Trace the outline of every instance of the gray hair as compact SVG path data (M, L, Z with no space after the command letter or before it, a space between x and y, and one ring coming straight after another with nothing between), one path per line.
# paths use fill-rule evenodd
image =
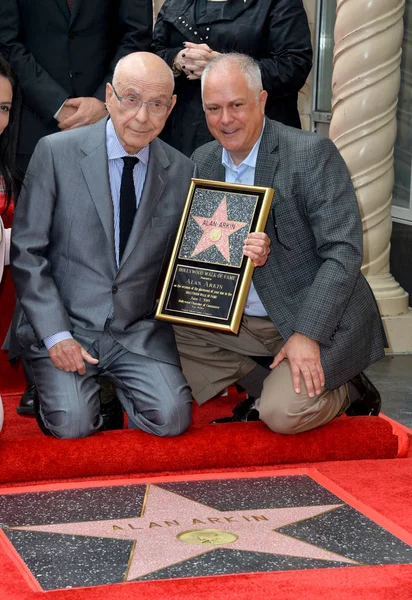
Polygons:
M208 75L215 69L224 68L238 67L241 72L245 75L250 89L255 92L257 100L260 92L263 90L262 78L261 71L258 64L254 59L247 55L239 53L227 53L225 54L221 54L210 62L207 65L202 73L201 82L202 96L205 81Z

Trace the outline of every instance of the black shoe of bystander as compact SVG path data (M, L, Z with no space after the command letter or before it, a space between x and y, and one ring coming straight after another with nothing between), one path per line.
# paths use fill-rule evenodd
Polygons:
M37 392L36 388L34 384L29 384L24 391L20 399L19 404L16 408L17 413L20 415L29 416L35 416L34 409L34 399L36 395L37 397Z
M99 383L101 387L99 395L100 399L100 412L104 422L100 428L100 431L123 429L124 423L124 417L123 408L116 394L114 386L106 379L102 378L99 378Z
M348 382L349 392L350 396L352 396L352 390L359 396L352 401L352 402L345 412L349 416L375 416L379 415L381 404L381 397L379 392L367 376L362 372Z
M216 419L211 421L211 423L217 423L240 422L258 421L260 420L258 411L255 407L255 397L248 397L237 405L232 411L232 416L225 417Z

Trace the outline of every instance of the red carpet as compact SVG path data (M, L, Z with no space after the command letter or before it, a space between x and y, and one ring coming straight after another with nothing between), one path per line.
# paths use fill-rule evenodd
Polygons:
M4 430L0 437L0 483L66 479L95 476L115 476L138 472L149 473L267 466L287 463L316 462L330 460L352 460L393 458L406 455L408 435L402 430L393 432L393 424L383 419L366 417L342 417L321 428L294 436L290 436L272 433L262 422L219 424L209 424L210 417L228 413L234 402L233 398L224 398L213 401L205 408L194 408L194 423L184 435L173 438L160 438L135 430L128 430L99 433L81 440L59 440L41 434L33 418L19 417L15 411L18 396L4 396L5 420Z
M128 600L132 598L141 598L145 600L157 600L164 597L170 600L203 600L210 597L216 597L223 600L253 600L263 597L279 600L296 600L300 598L307 600L377 600L409 600L412 596L412 565L391 565L383 567L355 567L348 569L327 569L213 577L185 580L131 583L85 589L67 590L47 593L54 600ZM367 506L412 535L412 504L407 500L412 484L412 459L395 460L347 462L329 462L316 465L317 470ZM6 600L40 600L45 596L40 592L32 592L14 563L0 550L0 598Z

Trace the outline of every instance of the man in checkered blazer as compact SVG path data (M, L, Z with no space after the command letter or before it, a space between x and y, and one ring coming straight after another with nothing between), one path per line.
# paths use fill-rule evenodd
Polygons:
M362 371L371 364L384 356L385 334L373 293L360 271L362 260L362 224L356 197L348 170L336 147L329 139L288 127L264 117L264 108L267 94L262 88L259 66L251 59L243 55L229 54L220 56L208 65L202 77L203 104L209 128L216 140L201 147L193 155L199 178L271 187L276 191L265 230L272 244L258 250L268 258L264 265L256 268L238 335L177 325L175 332L184 373L198 402L203 403L233 383L241 384L250 397L234 409L233 416L224 420L244 421L260 419L276 432L295 433L315 428L342 414L379 414L380 394ZM252 257L257 248L246 247L245 254Z

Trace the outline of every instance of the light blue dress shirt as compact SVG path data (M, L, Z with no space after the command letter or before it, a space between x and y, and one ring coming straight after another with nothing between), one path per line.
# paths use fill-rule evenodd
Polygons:
M265 124L263 124L262 133L249 154L240 165L236 166L233 162L229 152L223 148L222 159L222 164L225 168L225 182L249 185L254 185L256 163L260 144ZM244 313L250 316L262 317L267 316L267 312L264 307L259 297L252 280L246 303Z
M146 176L148 164L150 156L150 144L142 149L137 153L133 155L128 155L121 144L117 136L111 119L108 119L106 127L106 143L108 159L108 165L110 186L114 212L115 253L117 266L119 266L119 245L120 231L119 227L120 211L120 193L121 181L124 163L121 157L130 156L136 156L140 161L134 166L133 176L136 195L136 208L138 207L140 200ZM57 343L65 339L73 338L69 331L62 331L47 337L43 341L48 350ZM113 307L108 314L108 318L112 317L113 311Z

